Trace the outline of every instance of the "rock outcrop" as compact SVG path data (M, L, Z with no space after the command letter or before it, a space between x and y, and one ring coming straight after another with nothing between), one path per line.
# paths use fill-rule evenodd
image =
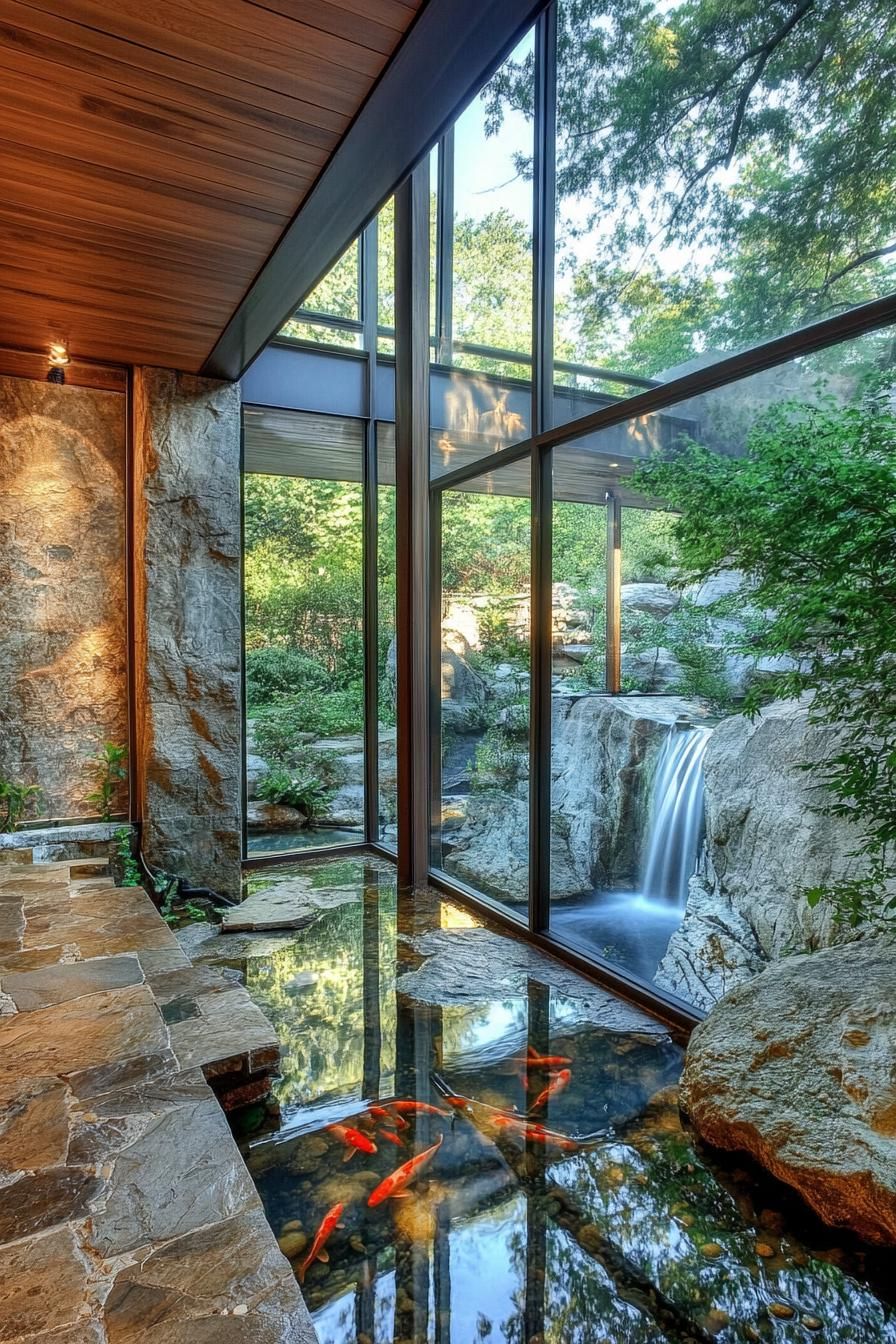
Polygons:
M728 994L693 1032L686 1059L681 1096L682 1105L700 1136L717 1147L748 1152L779 1179L794 1187L826 1222L844 1227L875 1243L896 1244L896 964L890 944L869 939L805 956L788 958Z
M784 701L770 704L754 722L740 715L722 721L714 732L704 759L706 821L707 831L700 871L692 880L682 927L674 934L655 980L704 1009L712 1005L727 991L783 955L833 943L838 937L828 906L811 909L802 894L805 888L856 875L860 862L851 856L859 835L848 820L822 814L824 800L813 774L800 768L801 761L821 761L838 750L837 728L810 724L806 702Z
M552 771L552 898L559 899L602 887L626 886L636 881L645 833L652 767L670 726L679 716L694 717L698 712L692 704L675 697L609 697L586 695L556 695L553 702ZM445 870L503 900L525 901L528 881L528 811L525 755L517 786L471 794L463 822L451 836Z

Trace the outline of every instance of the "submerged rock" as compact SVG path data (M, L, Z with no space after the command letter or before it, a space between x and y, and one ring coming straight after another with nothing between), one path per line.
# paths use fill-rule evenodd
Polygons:
M693 1032L687 1054L680 1102L700 1136L715 1147L748 1152L775 1176L795 1188L822 1219L875 1243L896 1244L896 968L890 944L870 939L804 956L787 958L727 995Z

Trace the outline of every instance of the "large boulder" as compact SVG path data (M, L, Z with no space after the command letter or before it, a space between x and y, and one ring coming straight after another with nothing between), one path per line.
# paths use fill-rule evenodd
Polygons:
M704 1009L769 962L795 952L829 945L841 937L825 902L811 910L803 894L805 889L858 875L862 862L852 856L860 836L848 819L823 815L824 796L817 787L817 776L800 768L803 761L820 762L837 751L842 741L837 727L811 724L806 701L780 701L767 706L754 721L740 715L723 720L713 733L704 758L706 839L699 872L692 880L682 927L673 935L655 980Z
M486 705L488 698L488 688L485 681L467 660L470 646L465 636L449 637L453 643L443 642L441 654L441 704L443 725L459 733L468 733L480 730L486 726ZM395 701L396 673L396 643L393 638L387 653L385 673L385 691Z
M716 1147L747 1152L777 1177L795 1188L826 1222L846 1228L875 1243L896 1244L896 964L890 944L870 939L782 961L727 995L691 1034L681 1090L681 1103L701 1138Z
M623 644L621 656L621 673L624 684L633 684L642 692L666 692L679 686L683 678L683 669L680 662L672 651L663 647L655 647L636 653L629 652Z
M659 619L664 619L680 605L682 595L665 584L657 582L632 582L621 585L621 602L624 610L644 613Z
M555 695L552 708L551 893L554 900L613 886L634 884L640 867L653 764L672 723L679 717L693 717L696 707L676 697L611 697ZM521 777L515 789L496 789L470 796L464 821L451 838L451 851L445 861L445 869L488 893L510 901L525 901L528 877L528 805L525 795L526 758L522 756Z

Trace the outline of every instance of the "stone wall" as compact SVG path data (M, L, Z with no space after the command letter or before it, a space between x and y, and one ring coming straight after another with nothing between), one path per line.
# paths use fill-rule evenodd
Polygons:
M127 742L125 530L125 470L126 408L123 394L8 377L0 379L0 776L40 785L44 793L40 813L58 819L96 813L85 800L96 784L89 762L105 741ZM126 789L116 799L116 810L127 811Z
M145 855L149 861L223 893L236 894L239 888L241 835L240 404L239 387L160 369L135 370L135 618L137 653L137 779Z

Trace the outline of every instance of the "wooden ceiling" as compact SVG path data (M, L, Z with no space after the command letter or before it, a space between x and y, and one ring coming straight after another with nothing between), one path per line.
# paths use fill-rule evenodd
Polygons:
M0 345L38 351L62 339L75 356L113 362L158 364L197 372L382 71L424 0L55 0L0 0Z

